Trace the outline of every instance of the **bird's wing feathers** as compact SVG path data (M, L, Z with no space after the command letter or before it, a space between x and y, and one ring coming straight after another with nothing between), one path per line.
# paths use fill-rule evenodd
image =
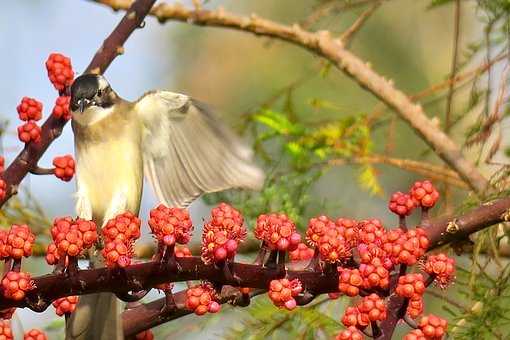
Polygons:
M264 179L262 171L251 163L251 151L243 146L236 136L223 125L201 104L187 96L166 91L158 91L145 94L135 105L135 109L144 127L142 144L145 174L159 199L169 205L181 207L186 206L203 193L214 192L236 187L243 188L260 189Z

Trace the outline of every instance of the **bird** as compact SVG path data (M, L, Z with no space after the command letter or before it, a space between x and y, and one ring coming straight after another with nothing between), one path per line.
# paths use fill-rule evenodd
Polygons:
M78 217L94 221L99 226L104 226L108 220L121 213L128 211L137 215L140 208L144 178L149 182L158 200L167 206L184 208L204 193L216 192L232 188L260 190L264 182L264 172L254 164L251 150L203 103L183 94L162 90L149 91L133 102L121 98L102 74L83 74L75 79L71 87L71 98L70 103L77 172L76 209ZM66 339L123 339L120 324L120 304L112 293L84 295L66 328ZM99 256L92 256L92 265L101 265Z

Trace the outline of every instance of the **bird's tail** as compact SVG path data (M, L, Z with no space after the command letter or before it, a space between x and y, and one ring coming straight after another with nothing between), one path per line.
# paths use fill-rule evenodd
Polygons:
M110 293L100 293L81 296L77 307L66 324L66 340L124 340L122 328L121 315L121 304L114 294Z

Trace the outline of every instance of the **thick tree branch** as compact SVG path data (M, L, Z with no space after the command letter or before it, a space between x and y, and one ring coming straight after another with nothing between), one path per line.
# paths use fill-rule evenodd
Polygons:
M459 147L440 129L426 115L421 106L412 102L407 95L394 87L392 81L386 79L371 69L370 65L344 48L341 40L333 38L328 31L321 31L316 33L304 30L298 25L288 26L258 17L254 14L249 17L238 16L221 9L212 11L204 10L197 11L185 8L181 5L173 5L162 3L153 8L150 14L157 17L159 21L176 20L197 25L229 28L253 33L257 35L267 36L289 42L307 49L327 59L349 76L353 78L358 84L369 91L390 107L420 135L442 159L456 171L476 193L483 195L487 189L488 182L473 164L464 157ZM106 5L116 10L129 8L132 0L92 0Z
M24 148L4 172L1 177L7 184L6 196L0 200L0 207L13 195L17 193L18 187L21 182L26 175L38 167L37 165L40 158L55 139L59 137L67 121L55 117L51 114L42 126L41 137L40 142L26 144ZM117 55L122 54L124 43L135 29L139 27L156 0L138 0L130 4L126 9L128 10L120 22L106 39L94 56L92 60L84 72L103 73Z

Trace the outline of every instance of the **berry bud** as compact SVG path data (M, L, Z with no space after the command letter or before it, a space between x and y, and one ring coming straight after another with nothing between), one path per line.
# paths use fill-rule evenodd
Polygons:
M69 296L67 297L59 298L52 303L58 316L62 316L65 314L70 314L74 312L79 301L79 296Z
M70 101L71 97L69 96L59 96L56 100L55 105L52 111L53 116L60 119L66 120L66 121L72 118L72 116L70 110Z
M402 217L407 216L411 214L415 207L415 202L410 195L400 192L395 192L391 197L389 204L389 209L394 213Z
M23 300L27 292L35 288L34 283L29 274L24 272L19 272L9 271L4 277L2 281L3 293L6 298L14 300L19 301Z
M430 181L426 180L421 182L419 181L415 182L412 187L410 193L411 197L415 202L416 205L426 209L433 207L439 198L439 193Z
M62 180L67 182L71 180L74 175L75 171L75 161L71 155L64 155L66 156L56 157L53 160L53 165L55 166L54 173L56 177Z
M31 330L25 333L24 336L24 340L47 340L47 337L45 333L37 329L31 329Z
M58 53L51 53L46 63L46 67L48 72L48 76L51 82L56 89L61 92L72 84L74 77L74 71L73 71L70 59Z
M41 102L40 102L35 99L27 97L23 97L22 101L17 107L17 111L19 115L20 120L27 121L31 120L36 121L40 120L42 117L42 110L43 106Z
M35 121L31 120L23 124L18 127L18 134L19 140L25 143L33 142L37 143L40 141L41 137L41 129L37 124Z

